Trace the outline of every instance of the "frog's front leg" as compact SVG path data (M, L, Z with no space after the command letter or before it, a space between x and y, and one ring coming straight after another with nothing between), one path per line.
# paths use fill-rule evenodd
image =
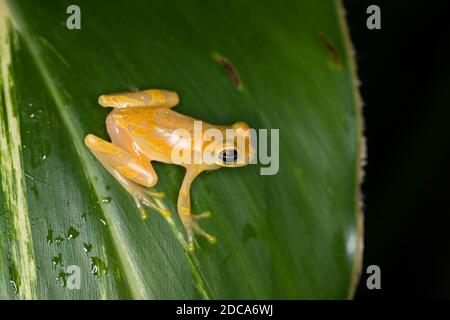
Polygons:
M104 107L122 108L139 107L169 108L175 107L179 101L178 93L172 91L156 89L148 89L148 90L129 92L124 92L101 95L98 100L99 104Z
M162 193L151 192L146 189L155 185L157 181L157 176L150 162L146 163L138 158L134 157L128 152L113 144L91 134L88 134L85 138L85 144L100 162L133 197L140 211L143 218L147 217L143 204L158 211L164 216L170 215L169 211L159 208L152 199L154 197L163 197Z
M178 211L181 220L186 230L188 239L188 250L193 252L194 248L193 239L194 233L197 233L207 238L210 243L216 243L216 238L203 230L198 224L197 220L210 217L211 213L208 211L198 215L191 215L190 188L193 181L202 171L198 168L194 166L186 168L187 170L180 189L177 206Z

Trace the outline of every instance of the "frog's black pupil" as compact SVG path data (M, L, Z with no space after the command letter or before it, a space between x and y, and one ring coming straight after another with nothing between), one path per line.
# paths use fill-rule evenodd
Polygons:
M237 151L238 150L232 149L227 149L229 150L225 150L220 153L220 157L223 163L227 164L231 164L235 162L236 161L238 156Z

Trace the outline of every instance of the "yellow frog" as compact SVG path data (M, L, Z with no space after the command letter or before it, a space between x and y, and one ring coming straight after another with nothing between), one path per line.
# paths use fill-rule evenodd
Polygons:
M99 96L99 105L114 108L107 117L106 122L107 130L112 142L106 141L89 133L85 138L85 143L90 150L101 163L131 195L134 199L143 216L147 217L142 205L152 207L165 216L171 214L154 204L153 197L163 197L162 193L151 192L147 189L157 184L158 177L150 161L156 161L184 166L187 170L179 192L177 206L178 212L187 233L189 250L194 250L193 239L194 232L204 236L212 243L216 243L216 238L202 230L198 224L197 219L210 217L210 211L197 215L191 215L190 188L193 181L202 171L213 170L223 167L235 167L248 164L254 155L251 141L250 130L247 124L238 122L230 126L218 126L209 124L175 112L170 109L179 103L177 92L155 89L141 91L118 93ZM199 132L194 126L201 124L201 135L211 130L221 133L228 138L222 139L198 139ZM174 156L174 147L185 155L189 155L192 161L184 161L188 158ZM225 134L231 130L235 134L230 138ZM180 135L180 129L184 130L189 135ZM237 143L239 139L245 143Z

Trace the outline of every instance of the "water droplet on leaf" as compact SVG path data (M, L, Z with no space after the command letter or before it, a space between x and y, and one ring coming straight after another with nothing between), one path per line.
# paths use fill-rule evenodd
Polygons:
M58 277L56 279L59 284L63 287L66 287L67 283L67 277L71 274L69 274L65 272L61 271L58 275Z
M77 238L79 235L79 231L74 228L75 227L70 227L68 231L67 238L68 240Z
M56 268L56 266L61 265L62 265L62 257L61 253L58 253L58 255L53 257L52 258L51 260L54 268Z
M64 239L63 237L59 236L58 236L54 238L56 244L59 245Z
M101 203L109 204L111 201L113 199L109 196L105 197L104 196L101 200Z
M92 249L92 244L88 243L83 243L83 249L85 253L86 254L90 253L90 252Z
M97 277L100 277L106 273L106 266L104 262L98 257L92 257L91 260L91 273Z
M47 242L47 244L51 245L53 242L53 231L50 227L48 230L47 238L46 236Z

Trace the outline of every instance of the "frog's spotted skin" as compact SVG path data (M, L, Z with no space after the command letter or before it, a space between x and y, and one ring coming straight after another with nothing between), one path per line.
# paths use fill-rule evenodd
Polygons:
M216 243L216 238L202 230L197 221L212 216L209 211L196 215L191 215L190 188L193 181L202 171L213 170L223 167L234 167L242 165L232 161L229 155L248 154L247 160L243 165L247 164L254 152L251 145L249 127L241 121L230 126L215 126L202 121L202 130L217 129L224 133L228 129L235 130L237 136L241 135L245 140L245 150L239 150L235 140L221 142L216 144L214 141L197 145L188 140L187 147L182 152L191 154L198 153L202 154L207 149L216 151L217 157L216 161L212 163L192 163L188 164L177 161L172 158L172 150L179 142L180 138L174 131L178 129L186 129L194 138L194 121L199 121L178 113L170 109L179 103L178 93L165 90L151 89L149 90L103 95L99 97L99 104L105 107L114 107L106 119L107 130L112 142L106 141L89 133L85 138L85 144L101 163L133 197L143 217L147 217L143 205L151 207L167 217L170 213L157 207L149 196L162 197L161 193L151 192L148 188L152 187L157 183L158 177L150 161L156 161L180 165L186 167L186 173L179 192L177 209L188 236L188 250L194 250L193 237L195 232L205 237L212 243Z

